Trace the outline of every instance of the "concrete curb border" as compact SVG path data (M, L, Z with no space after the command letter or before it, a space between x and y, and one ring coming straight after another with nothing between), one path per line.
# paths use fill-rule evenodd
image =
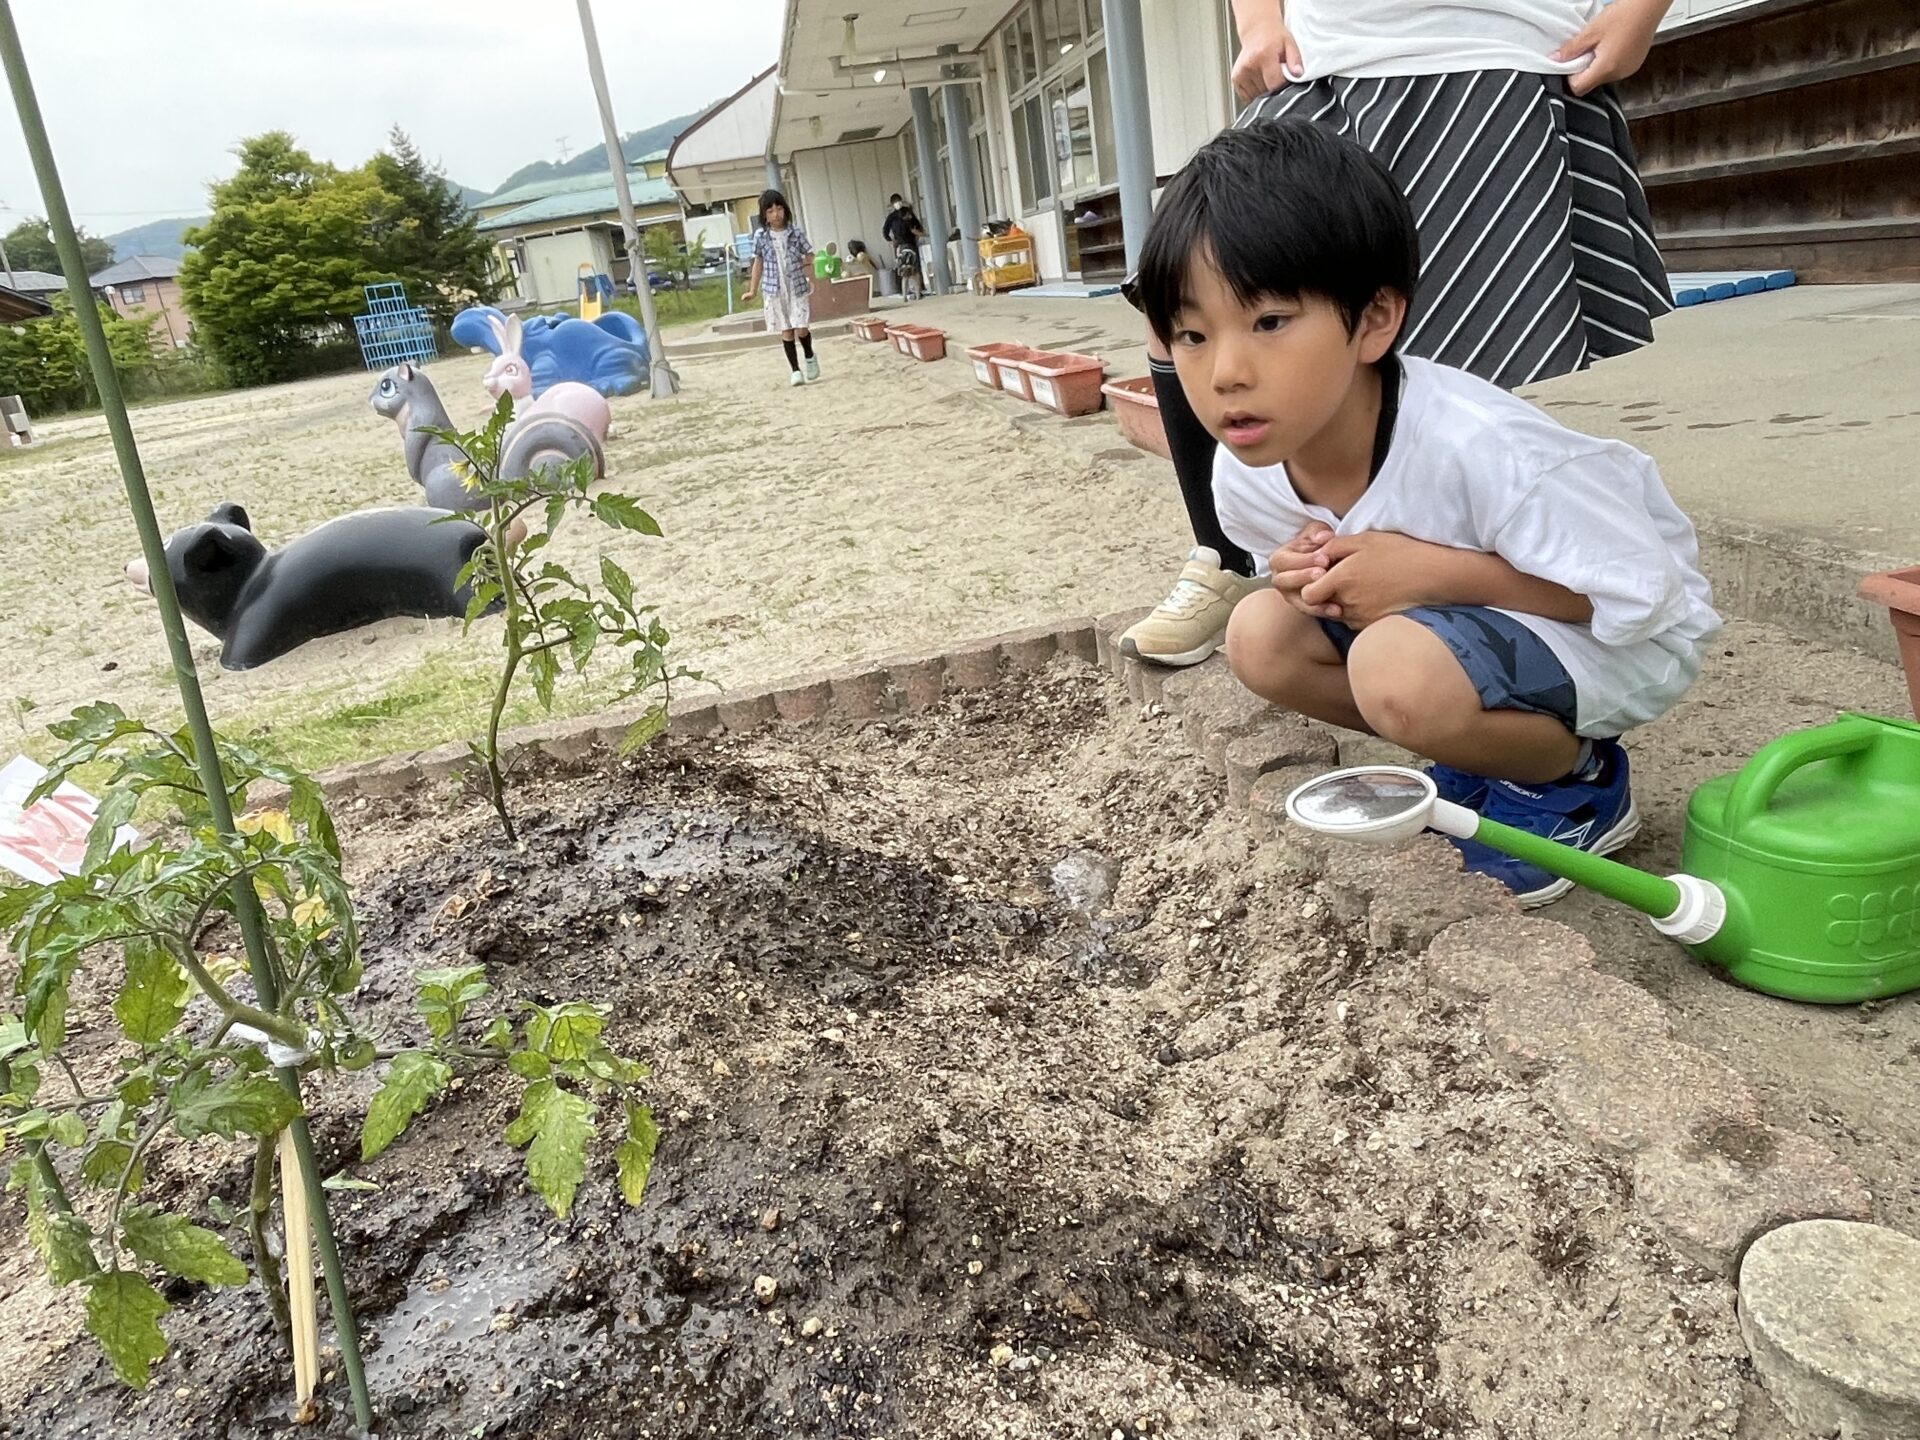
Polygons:
M947 694L992 687L1007 673L1042 669L1059 654L1092 663L1095 659L1095 621L1089 616L1004 632L946 652L904 654L778 684L693 697L671 706L668 733L686 738L747 731L777 722L803 723L830 719L863 720L927 710ZM316 777L334 803L361 798L390 798L468 773L475 763L464 741L330 768ZM502 754L535 749L565 767L580 770L602 753L611 754L644 709L634 708L544 722L502 732Z
M1433 835L1387 850L1329 846L1285 823L1283 801L1291 787L1340 760L1340 733L1268 706L1238 685L1219 656L1183 671L1144 665L1120 655L1117 639L1144 608L1007 631L945 652L916 653L672 706L669 733L695 737L751 731L777 722L860 721L927 710L945 695L992 687L1006 674L1041 670L1060 655L1096 664L1123 682L1131 699L1177 716L1188 746L1227 781L1227 804L1250 818L1287 867L1323 885L1338 916L1362 928L1370 948L1418 950L1435 985L1477 1007L1487 1046L1498 1063L1529 1086L1581 1141L1629 1161L1636 1203L1684 1256L1732 1281L1747 1247L1762 1234L1799 1219L1870 1220L1872 1199L1859 1178L1821 1142L1765 1123L1759 1097L1741 1076L1707 1052L1674 1039L1660 1003L1637 987L1600 972L1586 938L1560 923L1524 915L1500 886L1462 872L1455 852ZM387 798L460 775L473 766L467 745L460 743L331 769L318 777L332 800ZM536 749L568 769L581 770L612 752L640 710L583 716L519 728L502 737L510 749Z
M1575 1137L1627 1163L1637 1207L1686 1258L1732 1281L1749 1244L1782 1225L1811 1218L1869 1220L1872 1200L1861 1180L1820 1141L1767 1124L1759 1098L1744 1078L1708 1052L1675 1039L1661 1004L1639 987L1601 972L1587 939L1562 923L1526 915L1495 883L1463 872L1452 848L1431 834L1388 850L1329 845L1286 823L1285 794L1339 758L1340 733L1267 706L1237 685L1220 656L1179 672L1121 658L1115 640L1132 613L1096 622L1096 651L1136 701L1176 716L1187 743L1211 769L1227 774L1229 806L1247 813L1289 867L1322 883L1335 914L1362 927L1370 948L1419 950L1432 983L1476 1007L1487 1047L1500 1066L1526 1083Z

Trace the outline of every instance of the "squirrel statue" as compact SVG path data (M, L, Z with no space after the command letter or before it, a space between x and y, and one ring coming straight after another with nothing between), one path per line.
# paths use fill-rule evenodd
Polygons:
M410 477L423 488L426 505L455 512L486 509L485 498L462 481L465 458L459 448L432 431L455 429L428 375L406 361L385 370L369 398L375 413L394 420L401 431L405 460ZM537 411L513 420L500 440L499 472L502 477L526 476L539 466L565 464L584 455L592 455L595 480L604 477L604 450L594 432L573 416L555 411Z

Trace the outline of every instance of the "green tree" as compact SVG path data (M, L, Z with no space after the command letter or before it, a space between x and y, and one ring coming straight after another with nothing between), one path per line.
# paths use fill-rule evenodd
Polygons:
M32 417L99 404L86 357L84 342L68 296L57 295L52 316L0 328L0 394L19 394ZM155 315L123 320L102 304L100 310L115 368L130 389L141 391L141 379L175 362L173 356L154 353L150 333Z
M20 270L37 270L54 274L62 274L62 268L51 237L49 224L45 219L36 217L22 221L5 235L4 244L7 257L13 268ZM90 276L114 264L114 248L104 239L88 235L83 228L78 231L84 263Z
M344 171L308 155L286 132L274 131L243 141L236 151L242 164L233 178L212 186L213 211L206 225L188 231L179 277L183 300L194 320L197 337L236 383L261 383L310 373L312 348L326 341L352 342L352 317L364 308L364 285L403 278L384 267L372 237L392 230L399 222L402 204L366 168Z
M675 278L682 289L690 288L692 271L701 265L703 253L675 235L668 225L655 224L647 227L642 234L642 252L653 271Z
M410 297L443 324L468 304L494 302L499 292L494 245L476 230L477 219L467 208L459 191L437 166L427 163L406 133L397 126L391 131L387 149L375 154L368 167L378 184L399 202L395 222L373 237L380 264L408 283Z

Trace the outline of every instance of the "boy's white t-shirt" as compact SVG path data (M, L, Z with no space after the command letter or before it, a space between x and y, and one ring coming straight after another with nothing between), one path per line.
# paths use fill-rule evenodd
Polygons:
M1386 459L1369 487L1344 517L1300 499L1283 465L1252 468L1220 446L1215 453L1214 490L1221 529L1265 570L1268 556L1315 520L1345 536L1379 529L1446 546L1498 554L1522 572L1557 583L1592 601L1592 624L1578 625L1505 610L1546 642L1577 686L1579 734L1609 737L1659 716L1684 693L1700 671L1704 641L1720 628L1692 524L1672 501L1651 458L1626 444L1572 432L1523 400L1461 370L1404 357L1401 400Z
M1597 16L1606 0L1285 0L1284 18L1300 49L1305 74L1299 78L1400 76L1508 69L1543 74L1570 74L1586 68L1588 56L1560 64L1548 58Z

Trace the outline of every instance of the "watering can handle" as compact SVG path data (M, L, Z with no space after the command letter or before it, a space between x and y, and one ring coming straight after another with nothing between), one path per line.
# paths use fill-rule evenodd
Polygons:
M1765 810L1780 785L1795 771L1817 761L1854 754L1872 747L1879 735L1879 728L1869 722L1848 717L1820 730L1784 736L1764 746L1738 776L1727 801L1723 819L1728 836L1732 836Z

